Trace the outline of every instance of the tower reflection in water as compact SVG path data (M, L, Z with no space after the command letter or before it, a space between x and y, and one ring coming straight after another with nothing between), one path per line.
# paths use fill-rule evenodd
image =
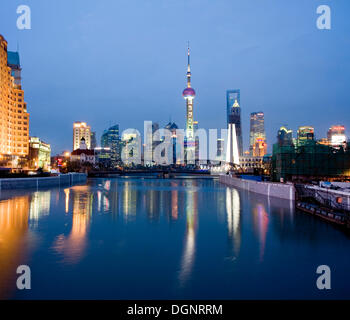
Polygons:
M196 247L197 215L198 217L198 207L197 203L198 197L196 185L196 181L192 179L186 189L185 201L186 223L186 227L185 242L183 254L181 262L181 267L179 275L179 281L180 287L184 286L186 282L189 278L191 274L193 267L195 255Z
M266 239L268 228L269 219L264 204L257 202L253 210L253 225L255 232L258 236L260 256L260 261L262 262L264 258L266 242Z
M241 212L240 197L239 193L236 189L232 188L226 188L226 202L227 222L228 234L229 238L232 242L233 248L233 252L235 256L234 258L237 258L239 254L241 246Z
M73 200L72 223L71 231L67 237L63 234L58 235L53 245L53 249L60 254L63 254L63 263L73 264L78 263L83 256L86 247L87 237L87 233L92 213L93 194L89 186L75 186L64 190L65 196L65 207L66 213L69 213L70 198Z

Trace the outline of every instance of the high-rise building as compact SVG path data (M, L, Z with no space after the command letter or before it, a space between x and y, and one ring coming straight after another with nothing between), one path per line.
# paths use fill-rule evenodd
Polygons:
M193 101L195 97L195 90L191 86L191 81L190 58L190 49L188 46L188 54L187 52L188 57L187 78L187 87L183 91L183 96L186 101L186 114L187 118L186 123L185 146L185 154L186 160L188 164L195 164L195 141L193 123Z
M169 151L172 155L172 164L176 164L177 160L177 155L178 151L177 140L176 129L177 131L178 127L175 122L169 122L164 128L170 131L172 136L171 137L172 150L169 150Z
M277 141L279 146L292 146L293 144L293 131L289 129L285 126L282 126L279 130L277 136Z
M159 143L160 145L160 136L158 131L159 129L159 124L157 123L153 123L150 121L146 124L145 131L145 138L144 159L144 165L149 166L156 164L154 160L154 155L153 153L155 148Z
M262 112L253 112L250 116L250 148L249 146L250 155L255 156L253 157L264 156L266 153L267 146L266 141L266 136L264 124L264 113Z
M313 141L315 137L314 134L314 128L310 126L301 126L298 128L297 135L297 140L298 144L301 144L309 141Z
M240 98L240 89L234 89L232 90L227 90L226 93L226 99L227 107L226 105L227 111L227 124L229 124L229 115L230 117L232 107L236 100L240 106L241 103Z
M199 131L199 126L198 121L193 121L193 126L195 137L195 160L198 161L200 160L200 140L198 136L196 136L196 133L198 129Z
M86 122L74 122L73 127L73 151L80 148L81 139L84 138L87 149L91 149L91 130L90 126L88 126Z
M50 168L51 156L51 145L44 142L39 138L37 137L30 137L29 158L30 159L29 163L29 167L35 169L41 168L45 170L49 170Z
M19 55L17 52L13 52L7 51L7 42L1 34L0 36L0 116L0 145L1 165L8 166L16 166L17 159L26 157L29 152L29 114L27 111L27 105L24 101L24 92L21 86L21 69Z
M125 165L140 164L141 156L140 151L141 153L141 146L138 144L141 142L139 136L137 132L132 132L126 133L124 132L122 136L122 142L121 140L122 148L122 156L123 162Z
M95 149L97 146L96 132L91 132L91 149Z
M224 159L224 139L220 138L218 138L217 141L217 152L216 157L218 161L223 161Z
M241 119L241 110L240 106L238 102L238 98L236 98L230 110L228 121L228 128L230 128L230 125L233 124L235 125L235 135L237 139L238 150L239 156L243 156L243 142L242 138ZM231 91L227 91L227 101L231 101L229 98L230 92Z
M334 147L338 147L346 145L346 142L347 138L345 132L345 126L341 125L335 125L330 128L329 129L327 133L327 137L329 144L330 145Z
M121 159L121 141L119 131L119 126L120 125L116 124L103 132L101 139L101 147L104 148L110 148L111 164L112 166L116 166Z

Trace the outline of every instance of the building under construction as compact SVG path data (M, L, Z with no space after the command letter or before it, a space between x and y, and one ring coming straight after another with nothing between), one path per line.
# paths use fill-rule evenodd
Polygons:
M272 165L271 175L274 181L301 181L324 180L331 180L350 181L350 147L349 143L345 148L342 147L338 149L331 146L321 144L314 140L309 139L302 142L282 143L280 141L273 146Z

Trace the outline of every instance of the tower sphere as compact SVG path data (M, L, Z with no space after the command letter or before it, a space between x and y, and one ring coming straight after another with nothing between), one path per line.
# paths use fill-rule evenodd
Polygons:
M195 90L192 88L185 88L183 92L183 96L184 98L188 98L190 97L194 98L196 94L195 95Z

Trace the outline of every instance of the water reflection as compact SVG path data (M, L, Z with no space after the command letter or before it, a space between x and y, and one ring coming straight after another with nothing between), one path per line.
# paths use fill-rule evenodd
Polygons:
M350 265L347 256L349 239L331 225L304 214L296 214L290 202L267 197L226 187L212 180L196 179L92 179L88 185L46 191L0 192L0 289L0 297L22 297L15 289L16 269L18 265L29 264L40 276L28 297L50 298L82 298L125 299L134 297L147 298L145 288L151 292L150 296L166 299L186 297L193 298L240 298L242 287L247 294L244 298L256 298L257 294L249 297L248 291L254 293L257 286L280 293L279 280L283 278L287 287L296 285L299 280L285 276L292 271L314 270L314 265L305 265L328 258L331 264L339 263L348 269ZM54 288L50 291L45 283L54 273L57 281L71 281L72 291ZM90 287L80 285L93 271L97 277ZM270 271L283 260L285 266L293 265L293 269L281 268L275 273ZM105 272L107 263L110 270L119 270L111 277ZM95 263L97 257L103 259L102 263ZM112 286L113 290L106 290L106 286ZM299 281L298 289L304 287ZM262 288L260 297L265 297ZM47 289L41 292L41 285ZM231 259L227 259L227 251Z
M28 252L26 240L28 231L29 209L30 198L28 194L27 196L16 197L9 199L0 201L0 284L3 290L0 290L0 299L6 298L9 295L15 290L15 279L17 266L21 265L26 261Z
M89 186L77 186L70 188L69 192L65 190L65 196L66 212L69 212L70 195L73 201L72 224L71 230L68 236L62 234L58 235L53 245L53 249L59 254L63 255L63 263L74 264L79 262L83 256L87 245L87 235L89 224L92 214L93 194Z
M260 254L260 261L262 262L264 258L265 249L266 243L266 238L269 220L268 215L263 204L261 203L257 203L253 209L253 223L254 229L257 235L259 240Z
M236 257L239 255L241 244L241 218L240 197L239 192L233 188L226 188L226 203L227 221L228 233L229 239L231 239L233 243L233 250Z
M191 274L194 262L196 246L196 240L197 218L198 213L197 196L197 190L194 190L196 185L196 181L191 181L190 186L187 188L185 200L186 200L185 208L186 212L186 227L185 242L180 271L179 278L180 286L184 286Z
M33 193L32 194L30 204L30 212L29 217L30 227L33 228L37 228L39 219L43 216L45 216L49 215L50 209L51 192L49 191L38 191Z

